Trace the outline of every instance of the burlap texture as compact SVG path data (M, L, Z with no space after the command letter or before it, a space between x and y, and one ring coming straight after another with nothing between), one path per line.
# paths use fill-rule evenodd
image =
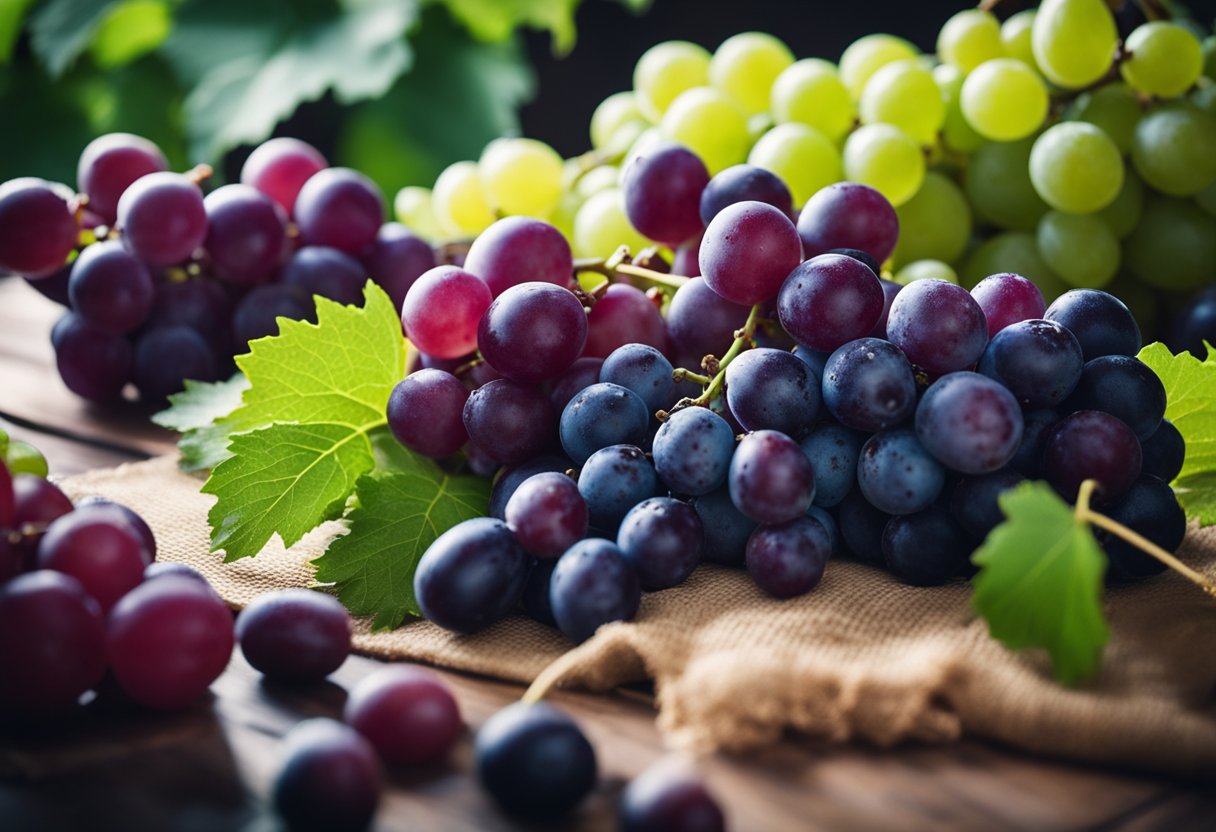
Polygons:
M857 738L885 746L908 740L947 742L964 732L996 739L1032 752L1203 777L1216 776L1216 602L1173 573L1131 587L1111 588L1104 603L1112 634L1098 679L1072 690L1053 682L1044 656L1034 651L1013 654L991 639L969 608L969 587L963 583L930 589L903 586L881 571L839 560L830 563L820 588L798 600L776 601L763 596L743 572L703 566L680 588L645 595L635 622L611 624L575 650L559 633L515 616L476 636L457 636L425 622L412 622L391 632L371 633L365 620L357 624L356 648L369 656L413 660L528 683L550 664L563 685L602 689L647 678L655 680L660 726L674 746L743 749L773 742L789 729L839 741ZM230 564L209 553L206 515L213 498L199 493L200 479L180 473L170 457L72 477L64 485L73 498L96 494L128 504L145 516L157 535L162 560L185 562L201 570L234 608L270 589L310 585L310 563L340 526L329 523L286 552L276 539L259 556ZM1216 529L1192 530L1179 556L1206 575L1216 575Z

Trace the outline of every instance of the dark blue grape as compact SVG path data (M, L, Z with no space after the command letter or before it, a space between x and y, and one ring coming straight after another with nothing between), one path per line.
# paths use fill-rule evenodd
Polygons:
M916 382L911 365L901 350L888 342L873 338L864 338L847 343L831 354L824 369L822 380L822 396L824 405L837 420L849 427L871 433L898 425L913 415L916 405Z
M758 524L738 510L731 499L728 488L724 487L710 493L694 498L693 505L701 521L704 532L703 556L705 561L727 566L743 566L747 541Z
M625 517L618 532L617 545L636 571L642 590L652 591L673 587L683 582L691 574L701 560L704 533L699 516L692 506L670 497L656 497L645 500L633 507Z
M805 363L813 372L819 384L821 382L827 361L832 353L814 351L803 345L796 345L793 350L793 354Z
M954 487L951 497L950 508L952 515L964 531L974 539L981 540L987 537L990 531L1006 519L998 503L999 496L1027 479L1022 474L1008 467L991 473L961 479Z
M917 436L928 451L949 468L967 474L978 474L994 471L1009 463L1020 446L1024 426L1021 411L1012 394L1001 384L977 373L961 371L946 375L930 386L917 407L915 420Z
M826 510L813 504L807 511L807 516L819 522L828 534L830 556L837 556L843 552L843 542L840 535L839 526L835 518Z
M795 219L791 193L782 178L764 168L746 164L738 164L720 171L709 180L700 196L700 219L707 226L722 209L737 202L752 201L764 202L773 206Z
M534 559L530 566L522 600L523 607L528 616L540 623L555 627L556 623L553 614L550 599L550 581L552 573L557 563L557 559L548 559L544 560Z
M549 386L549 397L555 411L560 413L575 395L586 388L600 381L600 371L605 359L584 356L577 359L570 367Z
M636 393L617 384L596 383L576 394L565 407L560 417L560 435L563 448L575 463L582 464L595 452L611 445L627 444L640 445L645 439L650 417L646 404Z
M1075 500L1081 485L1087 478L1098 481L1099 498L1113 500L1125 492L1140 477L1142 466L1142 451L1136 436L1127 425L1115 417L1098 411L1078 411L1057 422L1046 435L1043 460L1043 476L1068 500Z
M854 489L839 505L836 514L842 539L849 552L857 559L872 564L881 564L883 560L882 543L883 529L891 517L870 504L858 489Z
M882 549L886 567L903 583L918 586L934 586L943 584L967 571L971 545L963 531L944 509L934 506L916 514L893 517L887 523L882 534Z
M1167 482L1151 476L1141 476L1120 498L1103 508L1104 514L1140 534L1167 551L1173 552L1181 543L1186 533L1187 519L1172 489ZM1094 533L1109 558L1108 576L1117 579L1138 579L1161 573L1167 569L1165 564L1103 529L1094 526Z
M804 515L812 503L814 495L814 477L811 463L798 445L786 435L775 431L758 431L742 437L731 463L729 477L730 493L736 507L746 515L761 523L782 523Z
M1075 289L1064 293L1047 308L1043 318L1060 323L1073 333L1080 345L1086 361L1105 355L1136 355L1142 346L1141 334L1135 319L1125 304L1113 295L1096 289Z
M1111 414L1127 424L1142 442L1151 436L1162 423L1166 407L1166 394L1163 384L1151 368L1134 357L1110 354L1086 362L1075 390L1061 406L1063 411L1095 410Z
M857 466L865 436L857 431L842 425L826 424L815 429L799 444L812 464L815 480L815 493L814 504L818 506L831 507L840 503L852 488L856 478Z
M343 723L327 718L314 718L298 724L285 738L283 752L284 761L272 787L272 802L291 830L316 830L320 832L338 832L364 830L371 824L380 797L381 771L374 749L362 735Z
M831 541L826 529L814 518L803 516L782 523L761 525L751 534L746 551L746 566L751 577L764 592L778 598L789 598L804 594L812 590L820 581L831 552Z
M1141 441L1143 460L1142 468L1143 473L1157 477L1168 483L1173 481L1181 471L1185 458L1185 441L1180 433L1170 420L1164 418L1161 424L1148 438Z
M526 583L529 559L504 522L490 518L477 518L462 522L440 535L428 548L419 561L414 578L414 589L421 611L427 619L444 628L463 633L472 633L488 627L511 611L519 601Z
M782 432L793 437L800 437L810 430L818 413L820 397L818 379L809 366L790 352L768 348L758 348L744 352L727 366L725 378L727 403L739 424L747 431L770 429Z
M1081 376L1084 361L1079 343L1069 330L1055 322L1043 320L1028 320L1012 324L999 331L988 344L977 367L978 372L999 382L1009 389L1022 406L1028 409L1053 408L1072 392Z
M55 349L57 370L66 387L78 396L97 402L108 402L120 399L125 385L131 380L133 357L133 351L128 337L99 329L74 312L63 315L52 329L52 343Z
M630 620L637 614L641 595L638 575L630 561L616 544L604 539L594 538L578 542L559 558L550 581L550 604L558 629L573 642L582 642L591 637L601 625L612 622Z
M925 509L936 500L944 485L946 471L919 442L914 431L906 428L875 433L863 446L858 463L857 480L861 492L872 505L888 514L911 514Z
M724 815L716 800L699 778L680 767L661 762L643 772L628 784L620 797L618 825L620 832L725 832L726 824Z
M614 533L623 518L632 507L643 500L659 493L659 482L654 467L640 448L629 445L615 445L596 451L581 469L578 479L579 492L587 503L591 525L599 529Z
M726 480L735 447L735 435L729 424L719 415L704 407L687 407L670 415L657 431L653 444L655 467L664 484L674 493L694 496L706 494L720 487Z
M1029 478L1037 478L1041 475L1046 436L1048 432L1061 418L1057 410L1048 409L1028 412L1023 415L1024 426L1022 439L1016 452L1007 466Z
M618 385L627 388L639 396L645 403L648 411L652 414L658 410L671 407L676 399L676 385L672 378L673 367L664 355L652 346L643 344L627 344L613 351L604 361L599 374L599 381Z
M501 520L505 519L505 508L508 501L520 484L535 474L546 472L564 472L574 467L570 460L560 455L553 454L540 456L521 463L506 466L495 480L491 491L488 515Z

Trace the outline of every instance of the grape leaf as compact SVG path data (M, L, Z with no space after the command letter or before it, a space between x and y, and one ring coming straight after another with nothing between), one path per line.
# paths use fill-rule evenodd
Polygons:
M26 11L32 4L34 0L10 0L0 4L0 64L8 63L12 55L12 51L18 37Z
M30 17L31 43L34 51L53 76L61 76L89 45L105 19L118 4L118 0L49 0L33 12Z
M1087 525L1076 520L1073 510L1044 482L1026 482L1000 496L999 504L1007 519L993 530L971 559L982 569L974 579L973 607L988 623L990 634L1009 648L1043 647L1050 653L1056 678L1070 685L1095 673L1109 634L1100 603L1106 559Z
M478 39L494 42L506 40L518 26L549 30L552 34L554 50L559 56L568 53L575 43L575 27L574 14L581 0L442 0L453 15Z
M408 615L421 616L414 593L413 578L420 557L438 536L461 521L487 515L491 481L474 475L451 476L430 460L405 450L383 429L373 436L374 443L387 459L386 466L358 479L355 504L347 517L350 532L333 540L326 551L315 561L317 581L336 584L339 598L352 613L373 616L374 629L393 628Z
M1173 484L1189 519L1197 519L1204 526L1216 524L1216 358L1216 350L1209 344L1207 358L1202 362L1187 351L1174 356L1163 343L1153 343L1141 350L1138 357L1154 371L1164 384L1167 398L1166 416L1182 434L1186 444L1186 457L1181 471Z
M229 431L220 421L240 406L243 394L250 386L244 374L238 373L226 381L212 383L185 380L185 390L169 397L170 407L154 415L152 419L155 423L183 434L178 443L180 454L179 467L187 472L212 468L228 457Z
M124 0L101 21L90 46L92 57L99 67L112 68L123 65L157 48L168 37L172 25L171 12L167 0Z

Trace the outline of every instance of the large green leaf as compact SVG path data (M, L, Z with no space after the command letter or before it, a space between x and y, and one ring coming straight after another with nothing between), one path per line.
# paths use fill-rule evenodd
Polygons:
M33 4L34 0L6 0L0 3L0 65L9 61L28 8Z
M113 9L119 5L120 0L48 0L31 14L30 22L32 47L53 76L61 76L89 46L103 22Z

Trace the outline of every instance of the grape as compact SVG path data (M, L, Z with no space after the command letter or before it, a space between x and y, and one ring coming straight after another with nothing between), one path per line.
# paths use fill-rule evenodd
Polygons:
M843 152L843 167L846 180L869 186L879 191L896 208L913 197L922 184L925 173L925 158L917 142L895 126L879 123L864 125L853 132L846 141Z
M555 378L568 368L582 351L587 339L587 316L579 299L567 289L542 282L527 282L510 287L490 304L478 325L477 344L482 355L491 366L505 377L516 381L533 383Z
M676 354L694 360L691 369L699 369L701 357L708 354L725 355L734 339L734 332L744 326L748 313L748 307L727 300L710 288L702 276L691 279L678 289L670 302L667 313L667 325Z
M58 186L39 179L25 177L0 184L0 272L15 272L34 279L51 275L62 267L76 245L78 236L77 221L70 206Z
M808 260L795 268L781 286L778 298L778 313L783 328L800 343L814 350L829 352L851 341L865 336L873 330L880 318L884 307L884 292L878 279L865 264L853 258L838 254L822 254Z
M58 372L64 383L72 392L83 398L98 402L114 401L121 397L123 388L130 379L133 368L133 351L129 341L123 336L105 331L91 324L78 314L69 313L57 324L53 335Z
M298 194L306 181L318 172L326 168L328 163L319 151L307 143L293 138L280 137L268 140L254 149L241 168L240 183L254 187L278 203L288 214L292 214Z
M1023 417L1024 427L1022 440L1017 451L1008 464L1009 468L1031 478L1037 478L1041 475L1043 453L1047 435L1060 419L1060 414L1054 409L1026 412Z
M598 300L587 315L587 338L583 356L605 358L621 346L631 343L648 345L661 350L666 349L667 341L666 325L656 304L643 292L636 287L623 284L612 284Z
M769 170L749 164L742 164L727 168L712 178L702 191L699 209L701 222L707 226L719 212L729 205L747 201L758 201L772 205L787 215L793 216L793 203L789 188L781 178ZM673 263L673 272L680 273Z
M945 480L945 470L928 452L918 440L915 432L910 429L898 429L880 432L870 437L862 448L857 467L857 482L862 493L871 504L885 513L899 515L912 514L923 510L933 503L941 493Z
M283 266L280 276L283 284L297 288L308 298L319 296L347 305L363 305L363 289L366 279L364 266L352 256L335 248L323 246L304 246L295 251Z
M701 160L687 148L675 143L663 142L633 156L622 173L621 188L624 195L626 213L632 225L645 236L674 248L700 233L703 227L700 215L701 196L709 181L709 174Z
M549 596L549 587L552 573L557 564L557 559L534 560L530 569L522 600L523 609L529 617L538 622L551 627L556 627Z
M955 372L942 377L927 390L917 407L915 421L917 436L928 451L947 467L965 474L982 474L997 470L1009 462L1020 447L1024 425L1021 412L1013 395L1002 385L985 376L970 372Z
M112 672L120 687L132 700L145 707L164 710L184 709L201 696L226 667L231 656L234 642L232 617L225 605L209 587L194 579L167 576L136 586L114 606L107 620L106 647Z
M941 173L929 171L915 195L896 210L898 242L891 256L900 265L918 260L933 259L948 262L956 261L963 252L970 237L972 227L971 210L963 193L957 185Z
M503 517L524 550L540 559L555 559L586 535L588 527L588 510L575 481L563 473L547 472L535 474L522 482L507 501Z
M870 34L856 40L846 48L839 62L839 76L854 100L859 99L866 83L877 70L887 64L898 60L914 58L918 55L917 49L907 41L889 34Z
M489 143L481 153L478 168L488 201L503 214L513 215L546 216L556 206L562 192L562 159L551 147L535 139L519 138L500 138Z
M1036 13L1036 9L1026 9L1012 15L1001 24L1000 33L1002 45L1006 54L1010 57L1021 61L1032 68L1036 67L1032 42L1032 32Z
M441 534L422 555L414 575L414 588L420 610L427 619L441 627L460 633L473 633L484 629L508 614L518 603L526 581L529 559L504 522L484 517L464 521Z
M422 369L412 373L394 387L387 404L387 422L394 435L401 444L420 454L437 458L455 454L469 438L463 422L463 411L470 393L454 375L438 369Z
M648 413L672 406L675 399L675 385L672 379L673 368L668 360L656 348L643 344L626 344L612 352L603 363L599 373L599 381L621 387L635 394L643 403Z
M190 258L205 241L208 228L207 214L202 193L198 185L186 176L170 172L156 172L139 178L123 192L117 207L117 225L121 229L123 244L137 257L150 267L172 266Z
M576 723L564 713L545 703L532 704L521 702L510 705L494 714L477 733L474 750L478 778L483 786L504 810L527 820L545 821L558 818L570 811L594 788L597 776L597 764L594 750Z
M937 54L942 61L955 66L968 74L984 63L1005 56L1005 51L1002 40L1000 23L992 13L981 9L967 9L954 14L942 27L938 35L936 46Z
M891 517L871 505L858 490L854 490L839 504L837 512L841 536L852 555L863 562L877 565L883 562L882 540L884 528Z
M1075 500L1080 486L1087 479L1097 480L1100 496L1108 500L1115 499L1127 491L1140 475L1142 466L1142 450L1134 432L1116 417L1097 411L1078 411L1059 421L1045 436L1043 470L1046 479L1069 500Z
M799 438L810 430L818 413L820 396L818 380L808 365L791 353L777 349L759 348L744 352L728 365L726 372L726 396L731 412L742 427L749 431L765 429L776 430Z
M175 562L155 562L150 564L145 568L143 578L144 582L163 577L182 577L198 581L209 586L206 577L195 568L183 563Z
M852 488L864 438L862 434L841 425L825 424L816 428L799 444L811 463L815 480L815 492L814 505L830 508L840 503Z
M1169 98L1181 95L1197 81L1203 70L1203 52L1198 39L1187 28L1172 22L1156 20L1137 27L1125 41L1124 50L1127 56L1119 65L1120 72L1125 81L1140 92L1159 97Z
M550 581L550 600L557 627L569 640L580 643L591 637L601 625L612 622L632 620L637 613L641 596L639 578L629 558L611 541L600 539L588 539L575 544L558 561Z
M1108 72L1116 49L1117 35L1114 19L1103 0L1043 0L1032 26L1032 48L1037 67L1056 85L1069 89L1081 88L1097 81Z
M740 511L760 523L779 524L804 515L811 504L814 496L814 476L810 461L795 442L784 434L769 429L750 433L743 437L731 461L728 479L732 500Z
M1151 196L1146 202L1139 225L1127 238L1124 245L1124 257L1128 270L1148 286L1170 290L1197 289L1207 284L1216 270L1216 219L1187 200Z
M158 402L183 389L185 379L208 382L218 380L219 370L213 350L203 337L192 329L180 325L150 330L141 335L136 345L134 359L133 380L144 401Z
M236 621L235 634L247 661L268 678L288 682L318 682L339 668L351 651L351 622L345 608L335 597L307 589L284 589L259 595L240 613Z
M147 557L150 561L155 561L157 554L157 542L151 529L142 517L127 506L99 496L91 496L81 499L76 505L77 510L96 505L107 507L107 511L116 513L113 522L126 523L129 529L134 532L142 544Z
M932 506L918 513L890 518L882 532L882 551L886 566L901 582L916 586L933 586L943 584L966 569L971 547L962 531L943 509Z
M1047 117L1049 104L1047 88L1037 73L1021 61L1011 58L998 58L985 62L969 74L961 90L960 108L968 121L983 137L996 141L1010 141L1024 138L1035 132Z
M875 189L855 182L843 182L826 187L813 196L802 209L796 226L808 259L837 248L854 248L862 250L879 262L885 261L894 251L899 234L899 221L895 210L887 199Z
M884 305L882 313L874 328L870 332L869 337L877 338L885 340L887 336L887 325L889 318L890 307L894 299L902 288L901 284L881 278L880 283L884 293ZM822 362L826 363L828 355L823 353L818 353L822 358ZM807 360L806 355L800 355L804 361ZM822 368L818 373L822 377Z
M699 259L702 278L708 286L725 299L741 305L750 305L775 298L787 275L801 262L802 252L797 230L787 216L776 208L765 203L750 201L730 205L717 214L707 229L701 245Z
M962 287L940 280L919 280L905 287L892 302L887 327L889 339L903 351L912 363L933 373L943 374L973 366L982 354L987 342L988 327L982 309L972 296Z
M827 534L829 541L829 556L836 556L842 554L844 550L838 524L833 516L827 510L813 504L807 511L807 517L819 522Z
M991 473L961 479L953 489L950 505L951 514L966 533L976 540L984 540L994 528L1006 519L998 503L999 496L1027 479L1022 474L1009 468L1003 468Z
M391 764L417 764L438 761L448 754L464 729L459 708L451 693L436 674L419 666L405 665L381 669L363 679L352 689L343 709L343 719L369 742L383 760Z
M154 288L152 278L147 268L117 241L104 241L88 246L74 262L69 280L69 295L72 307L79 315L95 326L112 333L125 333L135 329L145 322L152 308Z
M74 578L57 572L40 570L0 583L0 655L4 655L5 673L0 674L0 706L8 717L50 713L70 709L83 694L102 680L106 666L103 614L97 603Z
M579 392L600 380L601 369L605 359L584 356L579 358L560 376L551 384L548 395L555 412L560 413L574 396Z
M432 204L434 213L442 230L449 236L474 236L486 229L497 219L489 204L488 199L476 162L456 162L444 169L434 183L432 194Z
M702 160L711 175L744 160L751 141L745 114L731 98L724 93L711 87L696 87L682 92L671 104L662 116L660 130L663 136L686 146Z
M1145 537L1167 551L1174 552L1183 541L1187 526L1187 519L1173 491L1166 482L1150 476L1141 476L1122 497L1103 509L1104 514ZM1145 578L1165 571L1166 565L1105 530L1094 527L1095 536L1108 557L1108 573L1110 577L1123 580Z
M694 570L701 559L704 533L701 521L695 509L689 505L669 497L655 497L640 502L625 515L617 535L617 546L636 572L641 588L646 591L654 591L673 587L683 582Z
M316 318L313 300L300 289L294 286L275 283L259 286L250 291L236 307L233 317L233 338L236 345L242 347L258 339L279 334L279 317L294 320L312 320Z
M1004 229L1019 231L1030 231L1036 229L1039 219L1050 209L1032 183L1029 165L1035 141L1029 138L1020 141L1008 142L991 142L983 144L969 161L964 178L966 195L978 218Z
M478 345L478 327L493 299L490 290L484 281L466 271L453 266L439 266L422 274L407 293L402 309L402 320L406 335L414 346L426 353L439 358L456 358L472 352Z
M425 240L400 223L390 222L382 225L373 244L360 255L365 272L388 294L395 307L400 309L408 290L421 274L435 267L437 263L433 250Z
M773 36L758 32L744 32L726 39L713 54L709 65L708 76L711 84L726 93L749 114L765 113L769 108L770 91L777 77L794 62L794 57L786 45Z
M1180 432L1169 419L1164 419L1159 427L1147 438L1141 441L1143 460L1142 469L1144 474L1156 477L1168 483L1175 479L1181 471L1185 456L1185 442Z
M1048 307L1043 317L1060 324L1072 332L1079 343L1086 361L1105 355L1136 355L1141 347L1141 334L1134 318L1126 306L1115 296L1099 290L1080 289L1070 291L1061 296Z
M1091 123L1104 131L1112 140L1122 155L1127 155L1131 149L1136 126L1142 117L1144 110L1135 91L1125 84L1116 82L1104 85L1079 97L1073 115L1079 120Z
M1144 116L1136 126L1132 144L1132 161L1136 171L1150 186L1171 196L1194 196L1216 180L1216 159L1210 150L1216 142L1216 116L1196 109L1179 106L1161 108Z
M137 179L147 174L167 170L169 166L165 156L155 144L142 137L128 133L110 133L93 139L83 150L77 166L77 188L88 197L87 207L106 224L112 225L116 216L117 204L122 193Z
M913 415L916 405L916 383L911 366L903 352L893 344L874 338L862 338L843 345L829 357L822 376L822 400L829 412L844 425L861 431L874 432L895 426Z
M25 473L18 473L11 476L11 495L6 499L5 470L0 470L0 529L18 529L28 526L36 528L44 527L61 517L72 512L74 507L70 499L55 485L41 476ZM12 511L6 512L6 503L11 499ZM0 461L0 469L5 469L4 463ZM154 545L151 551L155 552Z
M341 832L364 830L370 826L380 799L381 771L372 746L352 728L329 718L312 718L299 723L287 735L283 742L281 766L273 782L271 801L290 829Z
M27 284L45 297L62 306L70 306L70 300L68 294L68 282L72 263L63 264L59 269L44 277L23 277Z
M825 60L805 59L790 65L775 80L771 89L771 111L776 123L801 123L816 129L831 141L840 141L854 125L855 106L835 67Z
M844 179L840 152L834 144L814 128L798 123L791 122L771 127L752 147L747 158L749 164L772 172L788 185L795 205L800 206L821 189Z
M645 770L627 785L621 795L618 812L620 832L725 832L726 824L723 812L715 798L700 779L676 766L660 763Z
M574 250L582 257L607 257L613 254L619 246L624 245L635 253L649 246L649 241L633 228L626 214L624 196L618 188L610 188L590 196L578 210L574 220L573 237Z
M193 329L218 349L223 348L227 349L234 306L228 295L218 282L200 276L182 281L167 281L156 284L153 295L152 307L147 319L148 328L155 328L181 325Z
M694 499L692 504L700 519L704 534L702 555L704 561L727 566L743 566L747 541L758 524L738 510L731 499L728 488L724 487Z
M573 270L573 262L569 245L557 229L545 222L524 217L507 217L496 222L479 235L470 248L463 269L485 281L495 298L507 289L522 283L536 281L550 283L564 288L570 283Z
M589 128L592 147L596 149L609 150L619 148L622 138L647 122L641 110L637 94L632 91L626 91L613 94L604 99L596 108L592 115Z
M1166 407L1166 390L1154 371L1135 357L1112 355L1097 358L1085 363L1075 390L1063 404L1064 412L1094 410L1110 414L1124 422L1141 441L1147 440L1161 426Z
M553 441L558 425L557 417L547 397L537 388L504 379L488 382L470 394L463 408L463 421L471 441L481 446L496 461L503 464L512 464L522 462L544 451Z
M696 496L710 493L725 483L735 448L734 432L723 418L705 407L688 407L671 414L659 428L653 442L654 463L659 477L673 493Z
M683 41L668 41L649 48L638 61L633 74L633 86L640 111L652 122L658 121L676 97L685 90L706 84L709 77L710 56L706 50L695 44Z
M311 176L301 188L294 206L293 213L303 244L327 246L355 254L372 244L384 219L383 197L375 183L361 173L348 168L326 168Z
M926 259L911 262L900 268L893 277L895 283L902 286L917 280L934 279L959 284L958 275L950 265L938 260ZM889 304L885 311L889 314Z
M781 523L760 525L750 536L746 550L746 567L752 578L763 591L776 598L789 598L808 593L820 582L831 551L831 540L824 526L811 517L800 516Z
M609 532L614 532L629 509L646 498L654 496L660 491L654 467L639 447L628 445L615 445L596 451L587 461L578 476L579 490L588 506L591 525Z
M1123 185L1118 195L1107 207L1096 213L1097 217L1106 225L1115 236L1121 239L1127 236L1136 229L1142 216L1145 198L1143 185L1136 174L1130 171L1125 173Z
M1050 127L1035 140L1029 159L1030 180L1038 194L1051 206L1066 213L1085 214L1102 209L1114 200L1122 187L1124 168L1118 148L1102 130L1086 122L1063 122Z
M245 185L227 185L208 194L204 201L208 224L204 245L210 256L215 275L222 280L240 285L256 283L269 279L282 258L287 246L287 218L281 206L251 186Z
M569 459L555 454L535 457L523 463L508 465L494 481L491 492L488 515L500 519L505 519L505 507L510 498L522 483L535 474L547 472L565 473L573 466Z
M860 119L863 124L882 123L895 126L915 141L924 144L932 144L945 119L945 102L929 68L916 59L910 58L889 63L877 70L866 83L859 102Z
M1004 385L1025 408L1034 410L1054 407L1071 394L1081 376L1084 361L1080 344L1069 330L1057 322L1044 320L1026 320L1011 325L1000 331L988 345L977 367L978 372Z
M49 525L38 546L37 568L57 570L76 579L107 613L129 591L141 583L144 569L151 561L151 554L125 518L114 509L106 506L85 507L62 516Z

